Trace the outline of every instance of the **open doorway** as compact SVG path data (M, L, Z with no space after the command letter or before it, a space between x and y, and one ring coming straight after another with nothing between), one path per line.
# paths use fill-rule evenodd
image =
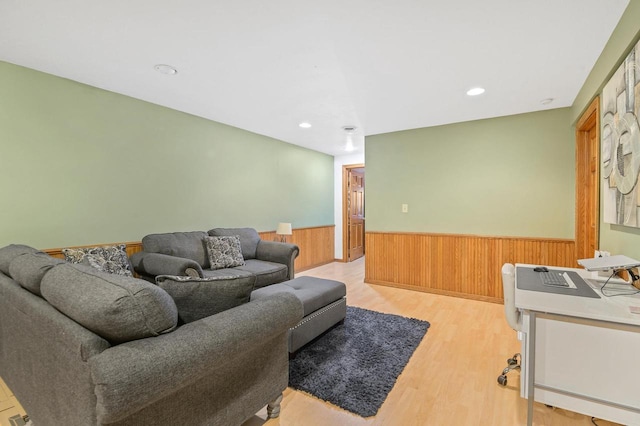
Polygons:
M350 262L364 256L365 252L365 171L364 164L343 165L343 261Z

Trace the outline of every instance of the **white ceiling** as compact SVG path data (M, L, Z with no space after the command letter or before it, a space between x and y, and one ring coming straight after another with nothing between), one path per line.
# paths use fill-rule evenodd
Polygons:
M17 64L255 132L333 155L343 155L347 136L341 127L351 125L359 128L353 136L357 150L363 150L366 135L570 106L624 11L629 0L436 0L326 0L320 1L286 0L175 0L0 0L0 60ZM170 64L179 70L175 76L163 75L154 70L155 64ZM464 93L474 85L486 88L486 94L472 98ZM308 130L297 127L302 120L313 124ZM540 104L544 98L555 98L549 106Z

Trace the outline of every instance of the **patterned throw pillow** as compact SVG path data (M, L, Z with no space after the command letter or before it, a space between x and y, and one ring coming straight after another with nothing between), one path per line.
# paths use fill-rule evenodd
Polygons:
M206 236L205 239L206 246L209 259L212 270L240 266L245 264L241 248L240 240L239 236L235 235L233 236Z
M66 261L76 264L83 264L91 266L100 271L129 277L133 276L130 267L129 261L126 252L126 245L122 244L121 245L84 248L73 249L67 248L62 250Z

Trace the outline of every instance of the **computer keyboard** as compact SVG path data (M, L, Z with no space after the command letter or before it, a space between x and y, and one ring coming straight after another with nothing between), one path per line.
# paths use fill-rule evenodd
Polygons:
M559 287L570 287L570 286L565 279L563 275L557 272L553 272L540 272L540 277L544 285Z

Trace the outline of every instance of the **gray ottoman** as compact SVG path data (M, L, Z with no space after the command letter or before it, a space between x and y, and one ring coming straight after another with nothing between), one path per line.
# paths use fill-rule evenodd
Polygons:
M344 283L336 281L306 276L260 288L251 292L251 300L256 300L264 298L276 293L287 292L294 294L303 303L304 317L296 326L290 329L289 340L289 353L293 353L306 344L345 318L346 314L346 287Z

